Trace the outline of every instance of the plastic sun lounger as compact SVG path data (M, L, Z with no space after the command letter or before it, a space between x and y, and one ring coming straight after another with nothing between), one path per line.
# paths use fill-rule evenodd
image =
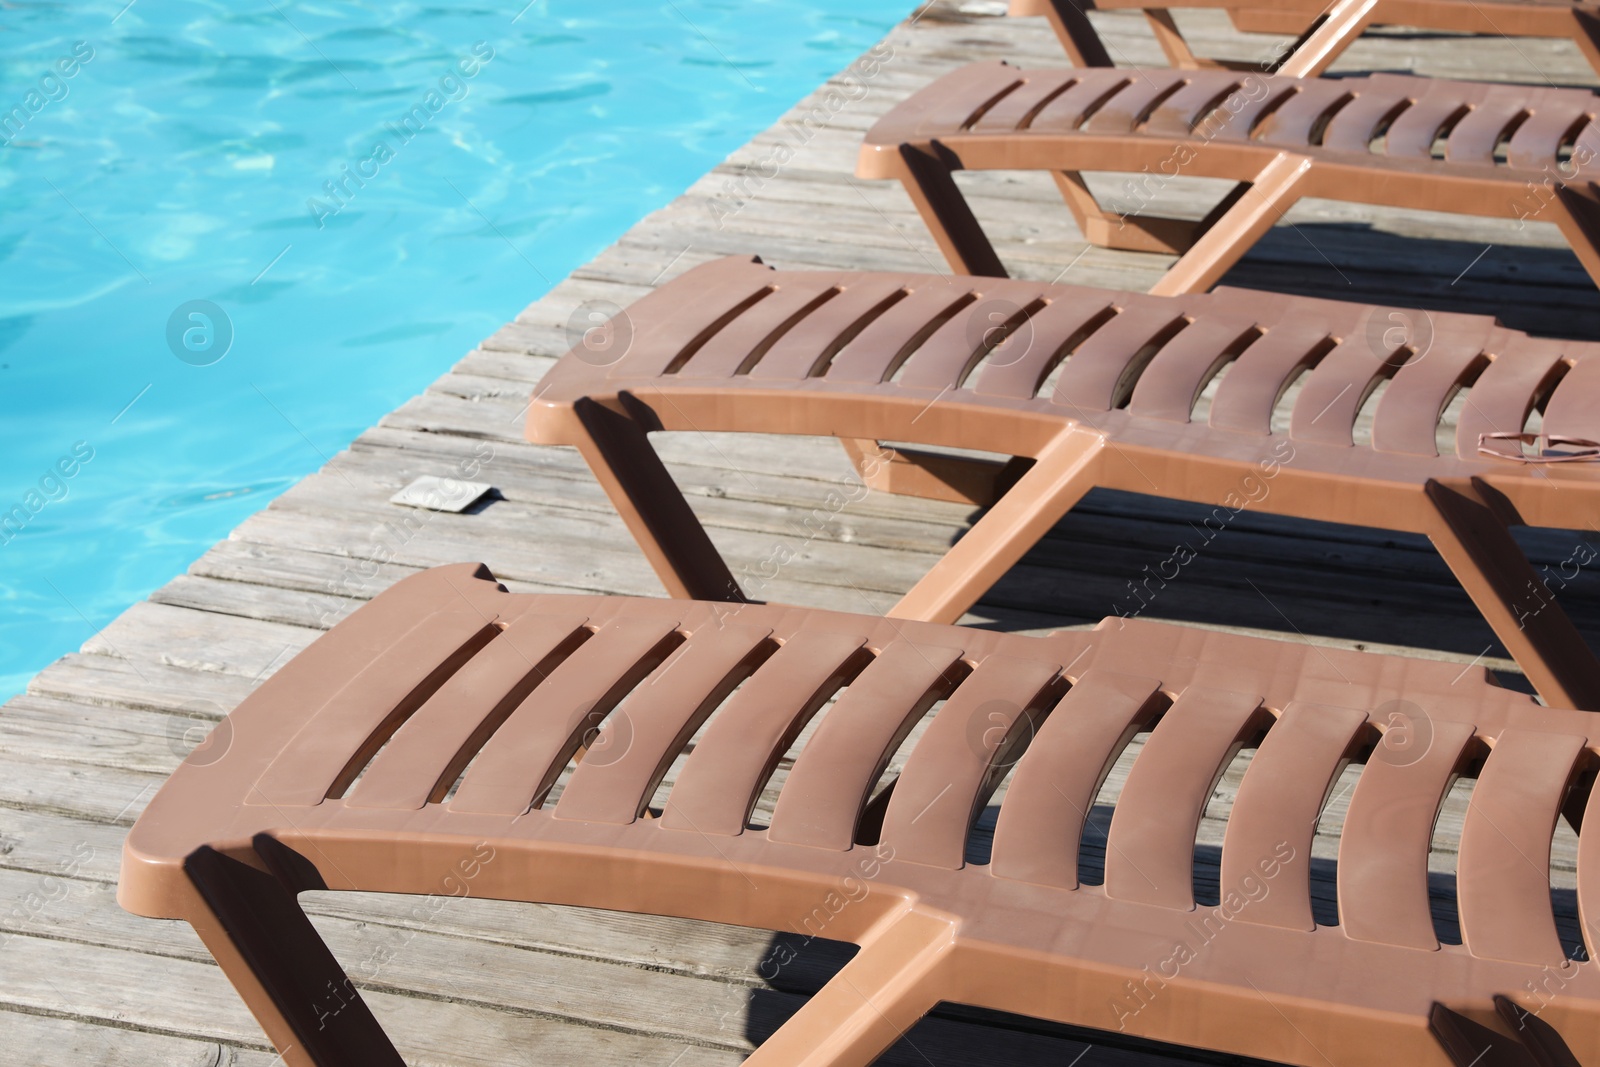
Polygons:
M750 258L728 257L696 268L631 305L612 334L632 337L626 351L577 347L546 374L529 409L529 440L578 446L672 596L741 600L739 587L647 440L657 430L819 435L844 439L868 485L888 491L993 505L889 614L899 618L953 623L1093 486L1214 505L1205 530L1221 529L1242 509L1426 534L1541 694L1553 705L1600 710L1600 664L1508 533L1508 523L1586 529L1597 513L1600 467L1577 462L1525 464L1518 443L1486 435L1521 432L1534 408L1542 408L1544 433L1589 441L1600 437L1600 345L1528 338L1485 316L1415 312L1233 289L1175 298L1010 280L881 273L772 272ZM1175 575L1158 566L1111 612L1136 614ZM882 441L981 450L1015 458L1002 466L909 447L880 452ZM1437 455L1440 415L1460 389L1469 390L1452 447ZM1381 384L1369 445L1353 446L1353 426ZM1192 419L1198 396L1226 368L1206 418ZM1274 426L1274 410L1299 380L1287 427Z
M136 914L190 921L290 1065L396 1064L398 1054L294 898L311 889L467 896L603 908L813 934L860 943L861 952L753 1055L750 1064L865 1065L941 1000L1291 1063L1470 1063L1488 1047L1600 1048L1600 974L1566 957L1553 913L1549 865L1557 815L1599 828L1600 715L1547 709L1452 664L1325 649L1135 620L1041 638L788 607L618 597L506 594L483 567L464 563L406 578L324 635L251 694L165 784L126 839L118 901ZM1430 912L1427 859L1437 811L1456 775L1477 778L1461 832L1456 891L1463 944L1440 944ZM1344 812L1337 859L1338 926L1315 924L1310 893L1312 831L1349 762L1363 765ZM1196 829L1215 784L1241 748L1255 749L1228 817L1213 904L1196 902ZM1087 811L1130 738L1148 730L1107 830L1103 885L1084 884L1078 864ZM1577 892L1590 954L1600 894L1600 828L1580 838ZM755 801L784 754L819 710L764 828L749 824ZM988 863L964 861L970 830L1008 771ZM871 796L890 758L929 709L936 709L890 790ZM585 739L591 743L553 805L545 797ZM658 813L653 802L666 771L688 751Z
M995 61L960 68L913 94L869 129L858 162L859 177L901 180L957 273L1004 276L1005 269L951 176L956 169L1050 171L1088 240L1109 247L1183 254L1151 292L1167 295L1202 290L1214 284L1302 197L1557 224L1590 276L1600 283L1600 196L1590 178L1600 169L1600 96L1585 90L1453 82L1399 75L1314 80L1221 71L1128 70L1021 70ZM1150 217L1144 203L1179 176L1233 179L1240 184L1200 222ZM1099 205L1082 179L1083 171L1130 172L1127 186L1136 202L1116 212Z
M1160 7L1145 0L1010 0L1011 16L1046 16L1075 66L1114 67L1114 60L1087 17L1085 10L1142 9L1171 65L1187 69L1221 66L1271 71L1302 77L1320 74L1370 26L1393 25L1504 37L1568 38L1575 42L1591 65L1600 72L1600 3L1565 0L1332 0L1279 0L1269 7L1247 7L1238 0L1183 0ZM1238 30L1282 34L1298 38L1290 49L1259 64L1218 62L1195 56L1172 17L1171 8L1226 8Z

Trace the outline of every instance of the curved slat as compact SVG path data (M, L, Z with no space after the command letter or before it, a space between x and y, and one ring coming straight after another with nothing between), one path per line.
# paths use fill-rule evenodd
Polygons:
M385 739L389 728L416 710L442 684L498 633L491 620L474 607L462 605L423 615L407 632L368 661L367 665L326 701L264 771L255 786L260 802L283 806L312 806L342 789Z
M1573 436L1589 440L1600 440L1600 356L1592 356L1577 362L1557 386L1546 407L1542 426L1544 433Z
M851 674L865 639L847 634L803 631L789 638L751 677L716 716L685 763L667 799L661 822L665 828L727 836L741 834L760 790L778 760L805 724Z
M1360 408L1383 369L1387 353L1374 352L1366 336L1357 336L1345 340L1326 356L1308 377L1292 411L1290 433L1294 440L1334 445L1347 446L1353 445L1353 426Z
M885 816L881 839L895 849L895 859L952 870L963 867L966 841L979 806L987 800L990 773L994 759L1014 730L1019 719L1033 719L1044 691L1060 670L1060 663L998 654L987 657L948 699L916 745L896 783Z
M1214 787L1254 720L1261 703L1260 697L1193 685L1183 692L1157 725L1133 767L1116 806L1108 834L1104 888L1108 897L1179 909L1193 908L1193 854L1199 820Z
M1361 84L1353 80L1350 85L1343 85L1343 79L1302 81L1295 96L1262 120L1256 139L1266 143L1302 149L1309 145L1311 132L1321 118Z
M662 661L674 645L675 620L616 620L606 623L507 717L474 759L449 807L452 811L512 815L522 814L549 789L579 744L584 726L609 712L621 698Z
M725 319L735 316L769 292L774 272L748 260L730 257L698 266L671 285L654 291L626 309L634 339L625 355L610 370L613 377L652 377L664 373L684 351Z
M1584 746L1584 737L1507 728L1497 739L1479 776L1463 823L1458 864L1458 893L1463 941L1474 956L1539 965L1559 965L1565 958L1553 917L1549 865L1552 836L1576 759Z
M1584 114L1583 107L1573 104L1564 106L1553 103L1537 109L1513 134L1508 145L1508 164L1514 168L1540 170L1555 163L1561 141L1567 132Z
M1131 366L1144 350L1165 332L1183 327L1187 321L1176 306L1131 301L1118 317L1097 331L1083 343L1066 363L1057 382L1052 398L1055 404L1091 411L1109 410L1116 401L1119 384L1123 384Z
M1500 352L1479 377L1473 387L1469 403L1461 411L1457 429L1457 453L1464 458L1476 458L1480 435L1484 433L1520 432L1536 396L1562 358L1563 346L1560 342L1520 339L1507 350Z
M1447 120L1464 106L1460 98L1434 94L1424 94L1396 118L1386 133L1384 141L1384 154L1390 157L1408 159L1431 159L1433 145L1441 128Z
M1264 435L1270 431L1272 412L1285 387L1285 383L1298 368L1306 364L1313 352L1328 339L1328 331L1319 323L1291 321L1271 327L1266 334L1243 351L1217 389L1209 415L1209 424L1216 428Z
M1437 455L1437 429L1440 417L1454 390L1483 351L1483 342L1492 323L1473 324L1470 320L1453 320L1443 329L1449 332L1436 333L1429 348L1415 355L1397 371L1376 408L1372 433L1372 446L1381 451L1430 456Z
M1239 342L1255 325L1253 321L1234 318L1199 318L1156 354L1135 385L1129 404L1131 414L1177 422L1188 422L1195 401L1203 386L1227 358L1224 354Z
M1452 162L1490 165L1494 164L1494 152L1503 132L1513 119L1524 111L1527 98L1526 93L1518 93L1515 97L1496 92L1491 94L1476 106L1455 125L1446 141L1446 159Z
M1250 138L1261 115L1270 108L1275 107L1285 96L1298 93L1301 85L1300 79L1274 76L1251 75L1246 85L1246 94L1239 99L1237 110L1231 113L1226 123L1214 129L1215 137L1233 141L1243 141Z
M1124 134L1132 131L1140 118L1160 95L1189 80L1189 72L1173 70L1151 70L1142 72L1084 123L1083 129L1090 133Z
M985 339L998 330L1003 338L1005 325L1038 300L1042 294L1040 287L1014 283L1002 283L980 293L976 301L963 308L940 327L909 357L898 380L902 387L942 391L955 385L984 353Z
M495 637L442 686L396 731L386 746L374 758L345 801L352 806L395 809L420 809L440 786L449 786L465 759L579 641L590 636L581 617L561 617L537 614L520 617Z
M1143 125L1143 132L1185 137L1191 134L1198 123L1227 97L1241 88L1241 79L1233 74L1218 76L1210 72L1190 72L1191 80L1188 85L1161 102Z
M725 378L734 375L759 351L774 343L790 328L808 314L823 313L828 301L837 295L839 276L830 274L807 275L796 272L775 277L775 291L724 327L703 344L677 372L680 377L703 379Z
M1016 398L1034 398L1054 356L1097 317L1105 314L1111 306L1111 293L1089 292L1053 293L1051 302L1028 320L1026 328L1015 332L994 349L976 376L974 389L979 395Z
M873 384L883 381L902 350L911 350L941 325L946 317L973 298L972 280L961 278L944 279L925 277L919 279L911 294L895 304L869 324L836 354L825 376L827 381Z
M1286 707L1261 744L1240 785L1227 823L1221 859L1221 891L1248 894L1249 879L1260 883L1273 861L1280 863L1268 893L1237 914L1242 921L1291 929L1315 929L1310 903L1310 857L1316 823L1329 788L1343 765L1343 755L1367 719L1367 713L1354 709L1296 702ZM1293 849L1290 858L1279 854L1283 843Z
M1051 712L1017 765L998 818L991 852L991 870L997 877L1073 889L1078 885L1077 865L1081 836L1090 808L1114 762L1158 704L1158 680L1090 668Z
M979 133L1005 132L1017 129L1031 111L1040 108L1054 96L1068 91L1079 82L1076 71L1028 71L1023 85L1007 95L987 111L971 128Z
M1588 958L1593 961L1600 953L1600 788L1592 787L1585 806L1577 853L1577 900L1581 930Z
M767 644L770 628L725 624L702 627L682 645L607 720L567 784L554 810L555 818L610 824L629 824L640 815L674 759L702 723L771 650Z
M1406 93L1389 88L1369 88L1359 94L1355 100L1340 110L1330 121L1324 133L1322 145L1329 150L1368 154L1373 136L1383 118L1409 99Z
M904 299L906 279L896 275L869 275L854 276L844 282L844 291L801 320L776 340L749 373L751 378L777 380L802 380L812 375L865 326L887 310L893 300Z
M768 833L771 840L836 850L848 849L853 843L856 825L868 793L893 752L918 719L942 694L948 673L960 658L962 649L895 641L887 646L838 699L798 757L780 793Z
M1422 756L1414 758L1409 748L1380 747L1363 771L1349 805L1340 840L1337 881L1340 922L1346 936L1359 940L1430 950L1437 947L1428 900L1428 858L1436 816L1462 751L1474 733L1473 727L1462 723L1413 719L1406 728L1419 732L1424 723L1432 735ZM1414 733L1408 744L1421 744L1421 739Z
M1082 79L1063 93L1047 101L1030 123L1028 129L1044 131L1076 131L1082 124L1086 115L1091 114L1107 100L1113 98L1134 80L1126 73L1112 70L1085 70L1077 72Z

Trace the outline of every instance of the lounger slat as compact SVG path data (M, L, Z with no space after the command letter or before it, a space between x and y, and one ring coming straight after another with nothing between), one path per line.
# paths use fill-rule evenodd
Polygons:
M629 308L628 315L635 325L631 349L612 367L613 375L660 375L673 365L683 351L709 333L713 337L716 326L769 291L772 274L752 261L732 258L713 261L697 267L683 276L694 281L678 288L671 298L651 301L664 290L657 290ZM638 330L639 322L651 325L648 331Z
M1394 89L1372 88L1361 93L1348 105L1340 109L1328 123L1322 139L1323 147L1332 150L1365 153L1370 152L1370 144L1384 117L1394 111L1409 100L1407 93Z
M885 815L881 839L895 849L896 859L952 870L962 868L968 834L979 807L987 800L995 758L1004 758L1006 742L1031 729L1041 695L1058 673L1061 666L1046 659L1024 659L997 654L986 657L945 703L917 743L895 785Z
M1570 103L1552 101L1534 110L1533 114L1515 130L1508 144L1507 162L1514 168L1536 169L1549 165L1556 160L1561 141L1570 129L1586 114L1585 107L1577 102Z
M1105 890L1108 897L1179 909L1193 908L1193 852L1200 819L1216 782L1243 741L1261 706L1260 697L1193 685L1182 692L1157 725L1130 772L1111 820L1105 864Z
M824 369L835 353L859 331L892 306L892 301L905 298L906 286L897 275L855 275L843 284L843 291L813 313L803 318L776 340L749 372L750 378L793 381L805 379Z
M1117 403L1119 390L1131 388L1130 371L1137 374L1141 362L1150 360L1156 352L1146 351L1186 325L1187 317L1173 308L1163 308L1142 302L1131 302L1116 318L1089 337L1065 363L1052 397L1053 403L1067 407L1099 411L1109 410Z
M1266 143L1296 148L1304 148L1311 143L1311 135L1321 119L1343 101L1352 96L1351 87L1341 84L1340 80L1324 81L1301 81L1295 95L1262 120L1257 131L1256 139Z
M1468 403L1462 408L1457 428L1456 451L1463 458L1477 458L1481 434L1520 432L1541 387L1561 361L1564 347L1561 342L1520 338L1506 347L1498 350L1491 344L1491 352L1495 357L1474 384Z
M1080 71L1081 80L1056 97L1049 99L1033 118L1027 129L1044 132L1062 132L1078 130L1084 123L1085 118L1095 113L1099 107L1125 90L1133 80L1127 73L1111 70Z
M756 356L778 341L785 331L819 310L838 293L843 276L822 274L814 277L795 276L794 280L780 284L774 292L724 327L706 341L678 371L679 375L688 378L712 379L729 377L751 364Z
M1434 335L1429 346L1410 357L1395 374L1376 408L1372 432L1372 445L1376 450L1426 456L1437 455L1437 430L1440 418L1455 389L1482 354L1491 322L1480 322L1475 330L1471 320L1453 320L1442 332Z
M1526 95L1520 94L1514 98L1493 94L1477 105L1454 126L1446 141L1446 159L1452 162L1493 165L1495 149L1508 125L1525 110Z
M1387 131L1384 141L1384 154L1395 158L1416 159L1431 158L1433 146L1442 125L1465 106L1460 100L1446 96L1421 94L1410 107L1397 116Z
M1296 369L1305 365L1319 346L1328 340L1328 331L1320 323L1290 321L1269 328L1265 334L1242 352L1218 387L1209 415L1209 424L1215 428L1264 435L1269 432L1273 410Z
M979 395L1023 399L1033 399L1058 354L1093 322L1111 309L1111 294L1090 290L1063 294L1055 291L1049 304L1029 319L1025 329L1014 332L990 353L988 361L977 373L974 389Z
M1230 813L1223 843L1220 878L1221 894L1238 893L1251 901L1237 916L1241 921L1291 929L1315 929L1310 897L1311 849L1317 821L1328 791L1344 763L1345 753L1367 720L1367 712L1356 709L1297 702L1286 707L1261 744L1241 782ZM1250 885L1271 882L1270 891L1258 900L1250 890Z
M1244 89L1228 108L1229 116L1226 122L1212 128L1215 138L1231 141L1245 141L1250 139L1261 116L1289 96L1298 93L1299 79L1272 76L1252 75L1246 79Z
M393 735L346 797L347 803L361 808L418 809L428 802L444 776L455 770L458 755L470 751L474 738L480 740L548 674L560 649L590 635L582 627L584 618L526 615L511 623L436 691Z
M431 613L376 657L309 718L302 730L283 749L255 784L260 803L284 806L314 806L342 787L341 776L353 776L375 751L386 725L401 722L498 632L490 619L463 605Z
M666 802L661 822L665 828L725 836L741 834L760 790L781 756L808 720L845 680L863 647L865 638L848 634L803 631L790 638L753 675L714 718L679 773Z
M1562 379L1551 396L1544 413L1543 429L1544 433L1570 436L1590 440L1600 440L1600 358L1591 357L1579 361Z
M1023 85L1004 96L973 124L972 129L981 132L1008 131L1018 129L1032 112L1040 108L1055 94L1064 93L1081 82L1074 71L1029 71Z
M1292 411L1290 434L1294 440L1344 446L1353 445L1353 427L1360 408L1381 376L1390 353L1385 350L1375 351L1371 339L1365 336L1356 336L1345 340L1326 356L1309 375ZM1377 347L1384 350L1386 343Z
M1128 409L1134 415L1181 422L1188 422L1195 401L1206 382L1227 359L1227 353L1256 326L1253 321L1226 317L1210 317L1197 320L1157 353L1134 387Z
M668 654L675 627L673 620L614 620L603 625L509 715L470 764L457 792L448 805L454 811L514 815L527 811L550 787L580 743L584 729L592 727Z
M725 623L702 628L678 649L609 717L577 766L553 811L555 818L609 824L627 824L639 817L676 755L713 710L745 679L766 652L770 628Z
M1083 129L1092 133L1127 133L1137 128L1153 109L1158 99L1189 81L1188 72L1175 70L1157 70L1144 72L1109 100L1084 123Z
M960 658L962 649L895 641L886 646L836 701L798 757L780 793L768 832L771 840L833 850L849 849L868 793L894 750L919 718L942 694L947 674Z
M1577 866L1577 888L1576 895L1583 941L1589 959L1593 960L1600 951L1600 835L1592 831L1600 825L1600 789L1592 785L1584 808L1581 826L1590 828L1589 832L1579 834L1576 862Z
M985 339L998 335L1003 337L1008 323L1016 322L1044 294L1038 287L1008 285L981 294L978 299L960 310L922 343L908 358L898 380L902 387L940 391L959 384L987 349Z
M1461 832L1457 885L1463 941L1475 957L1558 966L1565 958L1552 911L1549 863L1552 836L1576 760L1584 747L1584 737L1508 728L1497 738L1474 789Z
M909 296L899 301L869 324L835 355L825 377L828 381L875 384L889 377L897 360L911 351L949 316L974 299L974 290L970 280L923 278Z
M1188 84L1161 102L1151 114L1141 129L1145 132L1187 136L1195 131L1196 126L1231 94L1240 90L1242 81L1237 75L1223 78L1203 76L1201 72L1191 72Z
M1431 950L1438 946L1428 899L1428 858L1436 817L1462 751L1474 733L1470 724L1430 720L1418 709L1392 728L1410 732L1403 742L1381 744L1365 766L1350 802L1341 835L1336 876L1340 924L1346 935L1354 939Z
M1078 860L1081 837L1095 799L1111 767L1158 702L1160 683L1155 679L1090 668L1050 713L1017 765L996 823L990 865L995 876L1070 889L1078 886Z

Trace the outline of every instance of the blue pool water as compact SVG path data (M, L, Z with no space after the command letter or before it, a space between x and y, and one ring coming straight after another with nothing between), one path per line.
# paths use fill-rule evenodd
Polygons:
M905 0L608 0L536 0L438 6L380 2L116 0L0 9L0 529L0 698L20 691L30 674L84 640L438 374L543 291L678 192L883 35L912 6Z

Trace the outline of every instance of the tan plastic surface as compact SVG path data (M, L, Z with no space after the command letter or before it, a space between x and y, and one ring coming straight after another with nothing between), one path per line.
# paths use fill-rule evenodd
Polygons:
M861 178L900 179L957 273L1004 276L1005 269L951 176L954 170L1040 170L1054 173L1088 241L1110 247L1183 253L1151 292L1169 295L1209 289L1300 197L1556 223L1591 276L1600 284L1600 196L1593 181L1600 170L1600 97L1586 90L1452 81L1391 74L1332 79L1222 70L1023 70L995 61L953 70L897 105L868 131L857 166ZM1231 179L1240 184L1200 223L1151 217L1139 209L1117 213L1097 205L1078 176L1085 170Z
M1497 1017L1496 994L1540 1007L1524 990L1561 961L1550 945L1549 834L1561 810L1583 810L1600 715L1546 708L1452 664L1338 651L1132 620L1041 638L778 606L506 593L480 565L425 571L383 592L265 681L158 793L127 838L118 900L133 913L192 922L290 1064L396 1063L393 1049L293 899L311 888L520 899L795 930L828 906L828 936L860 942L863 951L752 1057L754 1064L865 1064L941 999L1295 1064L1445 1063ZM1426 833L1449 775L1477 775L1458 871L1465 946L1426 941L1389 918L1400 899L1426 901ZM1305 833L1340 761L1364 759L1339 857L1341 927L1308 924ZM1194 822L1236 746L1260 744L1225 839L1221 906L1194 906ZM1078 884L1073 865L1088 806L1130 729L1155 723L1109 827L1107 885ZM1568 962L1560 995L1542 1006L1539 1034L1584 1054L1600 1046L1600 976ZM845 685L778 796L786 835L744 821L776 751L841 683ZM863 845L868 791L930 696L946 698L910 754L876 843ZM990 865L962 860L969 831L999 773L1015 762ZM522 805L461 803L485 772L504 797L508 768L482 758L514 737ZM1395 705L1432 729L1430 750L1396 759L1377 733ZM646 810L660 775L702 720L709 723L658 817ZM553 807L534 803L582 741L587 753ZM1592 916L1596 826L1580 836L1580 884ZM600 728L580 711L616 706ZM313 751L322 758L289 767L284 754ZM400 763L385 750L415 734ZM391 651L403 646L411 657L402 677ZM396 789L401 765L417 784ZM659 633L678 637L664 658Z
M1229 66L1228 62L1196 57L1168 12L1173 8L1227 8L1241 31L1280 34L1298 38L1277 60L1281 70L1300 76L1320 74L1369 26L1390 25L1507 37L1570 38L1600 72L1600 4L1567 0L1331 0L1276 0L1269 6L1247 7L1238 0L1176 0L1158 7L1145 0L1010 0L1011 16L1046 16L1075 66L1113 66L1113 61L1084 10L1143 10L1172 66L1182 68Z
M632 347L605 367L576 349L546 375L528 412L529 440L579 446L671 594L737 600L744 595L647 442L654 430L799 434L977 449L1031 461L991 467L906 449L876 459L856 450L862 476L872 488L993 505L890 614L953 623L1091 487L1103 486L1218 506L1422 533L1430 536L1497 634L1550 704L1600 710L1600 665L1507 534L1508 523L1583 529L1600 507L1600 464L1567 462L1542 469L1479 453L1482 433L1517 430L1542 406L1548 431L1600 437L1600 345L1530 338L1485 316L1423 312L1231 289L1169 297L990 278L831 272L775 272L748 258L728 257L698 267L626 308ZM1435 443L1445 406L1463 389L1470 390L1451 454L1438 456ZM1298 377L1302 387L1285 432L1272 432L1273 408ZM1369 444L1354 445L1356 418L1382 383ZM1192 418L1197 397L1224 370L1207 419ZM710 347L745 357L694 370Z

